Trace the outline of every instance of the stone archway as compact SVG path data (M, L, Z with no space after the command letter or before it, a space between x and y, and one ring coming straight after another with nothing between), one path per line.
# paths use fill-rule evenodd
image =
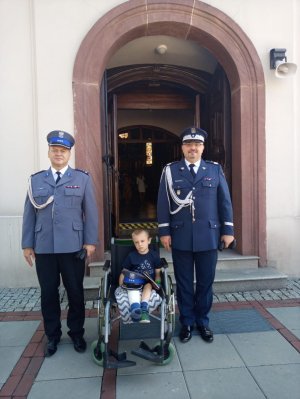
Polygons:
M102 163L100 162L102 154L101 131L105 126L100 114L100 83L107 64L114 52L131 40L148 35L167 35L197 42L201 46L205 46L215 57L225 70L230 83L232 103L232 171L233 199L236 234L239 238L238 249L243 255L259 255L261 265L266 265L266 228L265 147L265 88L263 71L260 60L252 43L239 26L223 12L202 2L171 0L167 2L132 0L117 6L97 21L82 42L76 57L73 74L74 114L76 141L76 166L89 169L94 178L100 216L103 208L102 177ZM102 259L104 254L103 239L103 223L100 219L100 248L97 256Z

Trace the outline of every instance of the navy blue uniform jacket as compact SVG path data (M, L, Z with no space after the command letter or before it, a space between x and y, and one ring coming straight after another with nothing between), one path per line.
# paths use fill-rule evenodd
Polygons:
M192 190L195 209L195 221L192 220L192 214L190 206L182 208L179 212L172 215L170 212L178 208L170 196L165 177L166 167L163 171L159 187L157 212L159 228L159 236L171 235L173 248L179 250L196 252L217 249L221 235L234 235L233 224L233 213L229 190L224 174L220 165L216 163L202 160L195 179L194 180L186 165L184 159L170 164L172 177L172 186L178 198L182 199L186 198L187 194Z

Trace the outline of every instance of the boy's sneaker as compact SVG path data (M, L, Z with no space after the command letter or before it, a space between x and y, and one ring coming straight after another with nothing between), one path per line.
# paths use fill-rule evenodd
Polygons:
M150 319L148 311L142 311L140 322L141 323L150 323Z
M141 312L142 312L140 307L136 308L135 308L131 310L131 315L132 321L137 322L141 320Z

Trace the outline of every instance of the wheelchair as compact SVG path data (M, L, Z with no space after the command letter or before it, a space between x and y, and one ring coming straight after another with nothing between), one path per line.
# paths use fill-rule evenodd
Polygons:
M121 239L111 238L111 260L106 260L103 267L104 275L100 280L100 284L98 294L98 316L97 321L98 339L93 342L91 346L92 352L92 357L95 363L105 369L114 369L128 367L136 365L135 361L127 360L127 356L126 352L118 353L111 349L109 340L111 333L113 324L118 321L126 324L126 320L120 314L115 293L116 290L119 286L119 278L122 268L122 263L129 252L135 249L132 240L128 239ZM175 297L172 280L168 273L168 265L165 259L161 257L161 284L158 290L153 292L159 294L159 304L155 311L150 312L150 319L155 319L159 321L160 333L157 344L152 348L142 339L138 348L130 352L134 355L159 365L165 365L170 363L174 357L175 347L171 341L175 328ZM159 252L159 241L156 237L149 246ZM130 325L134 328L138 324L134 322Z

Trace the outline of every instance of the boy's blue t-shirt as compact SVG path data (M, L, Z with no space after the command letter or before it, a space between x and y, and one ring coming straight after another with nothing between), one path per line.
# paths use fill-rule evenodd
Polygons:
M150 248L148 254L139 254L136 250L129 253L123 262L122 267L132 271L141 273L147 271L153 280L155 277L155 269L161 269L161 261L158 253Z

